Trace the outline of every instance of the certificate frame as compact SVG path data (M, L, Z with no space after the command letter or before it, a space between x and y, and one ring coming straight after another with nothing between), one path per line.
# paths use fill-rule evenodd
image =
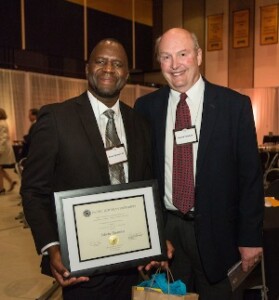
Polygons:
M144 265L152 261L161 261L167 259L166 250L166 243L163 231L163 219L159 196L157 180L150 180L123 184L81 189L62 191L54 193L58 230L62 259L63 263L73 276L88 276Z

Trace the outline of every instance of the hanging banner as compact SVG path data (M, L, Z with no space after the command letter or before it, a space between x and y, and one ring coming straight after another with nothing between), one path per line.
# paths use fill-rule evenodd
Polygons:
M237 11L233 12L233 48L239 48L248 47L249 45L249 10L239 10L241 11Z
M207 21L207 50L209 51L222 50L223 46L223 14L220 14L216 15L208 16Z
M270 6L261 7L260 10L260 44L263 45L274 44L278 43L278 5L268 5Z

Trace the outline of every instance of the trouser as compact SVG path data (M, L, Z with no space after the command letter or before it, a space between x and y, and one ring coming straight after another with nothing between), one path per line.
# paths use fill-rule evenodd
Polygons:
M104 276L103 275L94 277L95 276L91 277L89 282L79 284L68 287L63 289L63 299L66 300L127 300L131 300L132 286L137 284L139 278L138 273L136 269L131 269L118 272L110 273Z
M192 292L197 292L199 295L199 300L230 300L232 297L232 293L230 284L228 278L216 284L210 284L205 275L201 262L197 246L194 228L194 220L185 220L168 212L166 228L167 236L171 241L175 249L174 257L170 264L170 268L175 280L181 279L186 285L187 291Z

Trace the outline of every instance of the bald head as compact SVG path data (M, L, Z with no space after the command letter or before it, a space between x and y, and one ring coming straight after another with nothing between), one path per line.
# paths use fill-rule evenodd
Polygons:
M202 51L199 46L196 35L182 28L172 28L164 33L157 41L157 57L161 67L162 73L171 88L181 93L185 93L197 82L200 77L199 67L202 61Z
M179 38L184 39L188 39L186 40L192 41L193 48L197 50L198 49L200 48L197 37L194 33L182 28L172 28L168 30L156 40L155 48L157 57L159 60L160 45L163 40L163 42L166 40L173 40L175 41L179 39Z

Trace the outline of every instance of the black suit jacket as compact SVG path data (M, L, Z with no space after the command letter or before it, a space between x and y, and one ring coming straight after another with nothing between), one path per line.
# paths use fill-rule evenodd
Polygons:
M251 103L249 98L229 89L215 85L205 81L205 89L201 128L197 159L195 195L195 227L197 243L205 273L211 282L216 282L226 277L228 269L239 259L238 246L262 246L263 204L263 181L258 152L255 128ZM169 87L164 87L137 100L135 108L145 116L151 124L153 140L153 156L155 177L157 177L162 199L164 195L164 165L166 120L169 92Z
M25 216L31 228L37 251L40 255L42 247L54 241L59 241L58 236L54 204L53 192L99 186L110 185L108 165L103 143L95 117L88 97L85 93L80 96L61 103L44 106L40 111L37 122L32 135L32 140L28 157L23 172L21 191ZM149 129L145 120L128 106L120 102L120 108L126 134L128 158L129 182L151 179L151 150ZM49 273L49 271L43 269L43 273Z

